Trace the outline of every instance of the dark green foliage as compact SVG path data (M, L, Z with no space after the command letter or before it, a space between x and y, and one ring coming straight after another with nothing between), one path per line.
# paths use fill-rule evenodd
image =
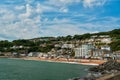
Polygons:
M0 54L0 56L6 56L4 54Z
M120 39L119 41L115 41L110 44L110 45L112 49L112 51L116 51L120 50Z
M28 49L28 52L48 52L53 48L55 47L52 45L47 45L46 47L34 46Z
M67 41L71 39L71 37L69 36L65 37L63 36L59 37L61 36L57 37L57 40L60 41Z
M82 39L82 35L74 35L73 39L80 40Z
M98 32L100 33L95 33L91 35L99 35L97 36L104 35L109 35L109 32Z
M73 39L78 40L82 40L89 39L90 38L92 34L86 33L87 34L79 35L75 35L74 34Z
M72 36L71 35L67 35L69 36L66 36L66 40L68 41L72 40Z
M56 50L60 50L62 48L60 47L55 47Z
M27 40L14 40L12 43L17 46L22 46L20 45L25 46L34 46L36 44L34 42Z
M91 34L87 33L85 34L83 34L82 37L83 41L85 39L89 39L91 36Z
M0 47L10 47L14 45L10 42L6 40L4 41L0 41Z
M114 40L120 40L120 29L117 29L110 31L109 34Z
M34 46L30 48L29 47L28 52L39 52L40 51L38 46Z
M10 42L6 40L4 41L0 41L0 51L3 52L7 50L11 47L13 46L12 42Z

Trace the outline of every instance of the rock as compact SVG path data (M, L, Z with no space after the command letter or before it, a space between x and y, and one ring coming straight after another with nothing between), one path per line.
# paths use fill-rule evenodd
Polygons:
M120 71L120 63L114 60L111 60L107 62L95 67L90 68L89 71L96 72L100 72L103 73L101 72L105 73L104 72L107 73L108 73L113 70L118 71Z
M79 78L79 77L71 79L72 80L95 80L100 77L106 74L113 74L120 71L120 63L114 60L109 60L109 61L102 64L101 65L90 68L89 71L92 72L87 74L89 75L87 75L83 78Z

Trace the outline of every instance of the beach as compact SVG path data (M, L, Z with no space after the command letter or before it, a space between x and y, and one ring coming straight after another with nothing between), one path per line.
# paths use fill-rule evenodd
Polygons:
M32 57L23 57L21 58L17 58L17 59L30 60L44 61L50 62L54 62L65 63L76 64L89 65L98 65L103 63L107 61L105 60L97 60L83 59L73 59L59 58L60 59L53 58L55 59L46 58Z

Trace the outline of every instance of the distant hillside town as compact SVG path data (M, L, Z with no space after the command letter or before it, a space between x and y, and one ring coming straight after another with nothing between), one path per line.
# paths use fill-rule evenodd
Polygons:
M65 58L70 59L68 58L83 59L111 59L109 58L116 59L120 59L120 29L116 29L111 31L106 32L94 33L93 34L87 33L82 35L78 35L70 36L70 35L63 37L65 36L57 37L43 37L31 39L27 39L27 40L23 39L17 40L13 40L12 42L6 41L8 40L0 41L0 56L17 57L35 57L52 58Z

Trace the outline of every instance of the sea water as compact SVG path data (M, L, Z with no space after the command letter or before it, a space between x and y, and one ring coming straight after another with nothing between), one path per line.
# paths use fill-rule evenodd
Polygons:
M91 66L76 64L62 63L49 62L41 61L23 60L11 59L7 59L3 58L5 59L0 59L0 80L67 80L71 78L77 77L81 77L87 74L88 73L87 69L91 67Z

